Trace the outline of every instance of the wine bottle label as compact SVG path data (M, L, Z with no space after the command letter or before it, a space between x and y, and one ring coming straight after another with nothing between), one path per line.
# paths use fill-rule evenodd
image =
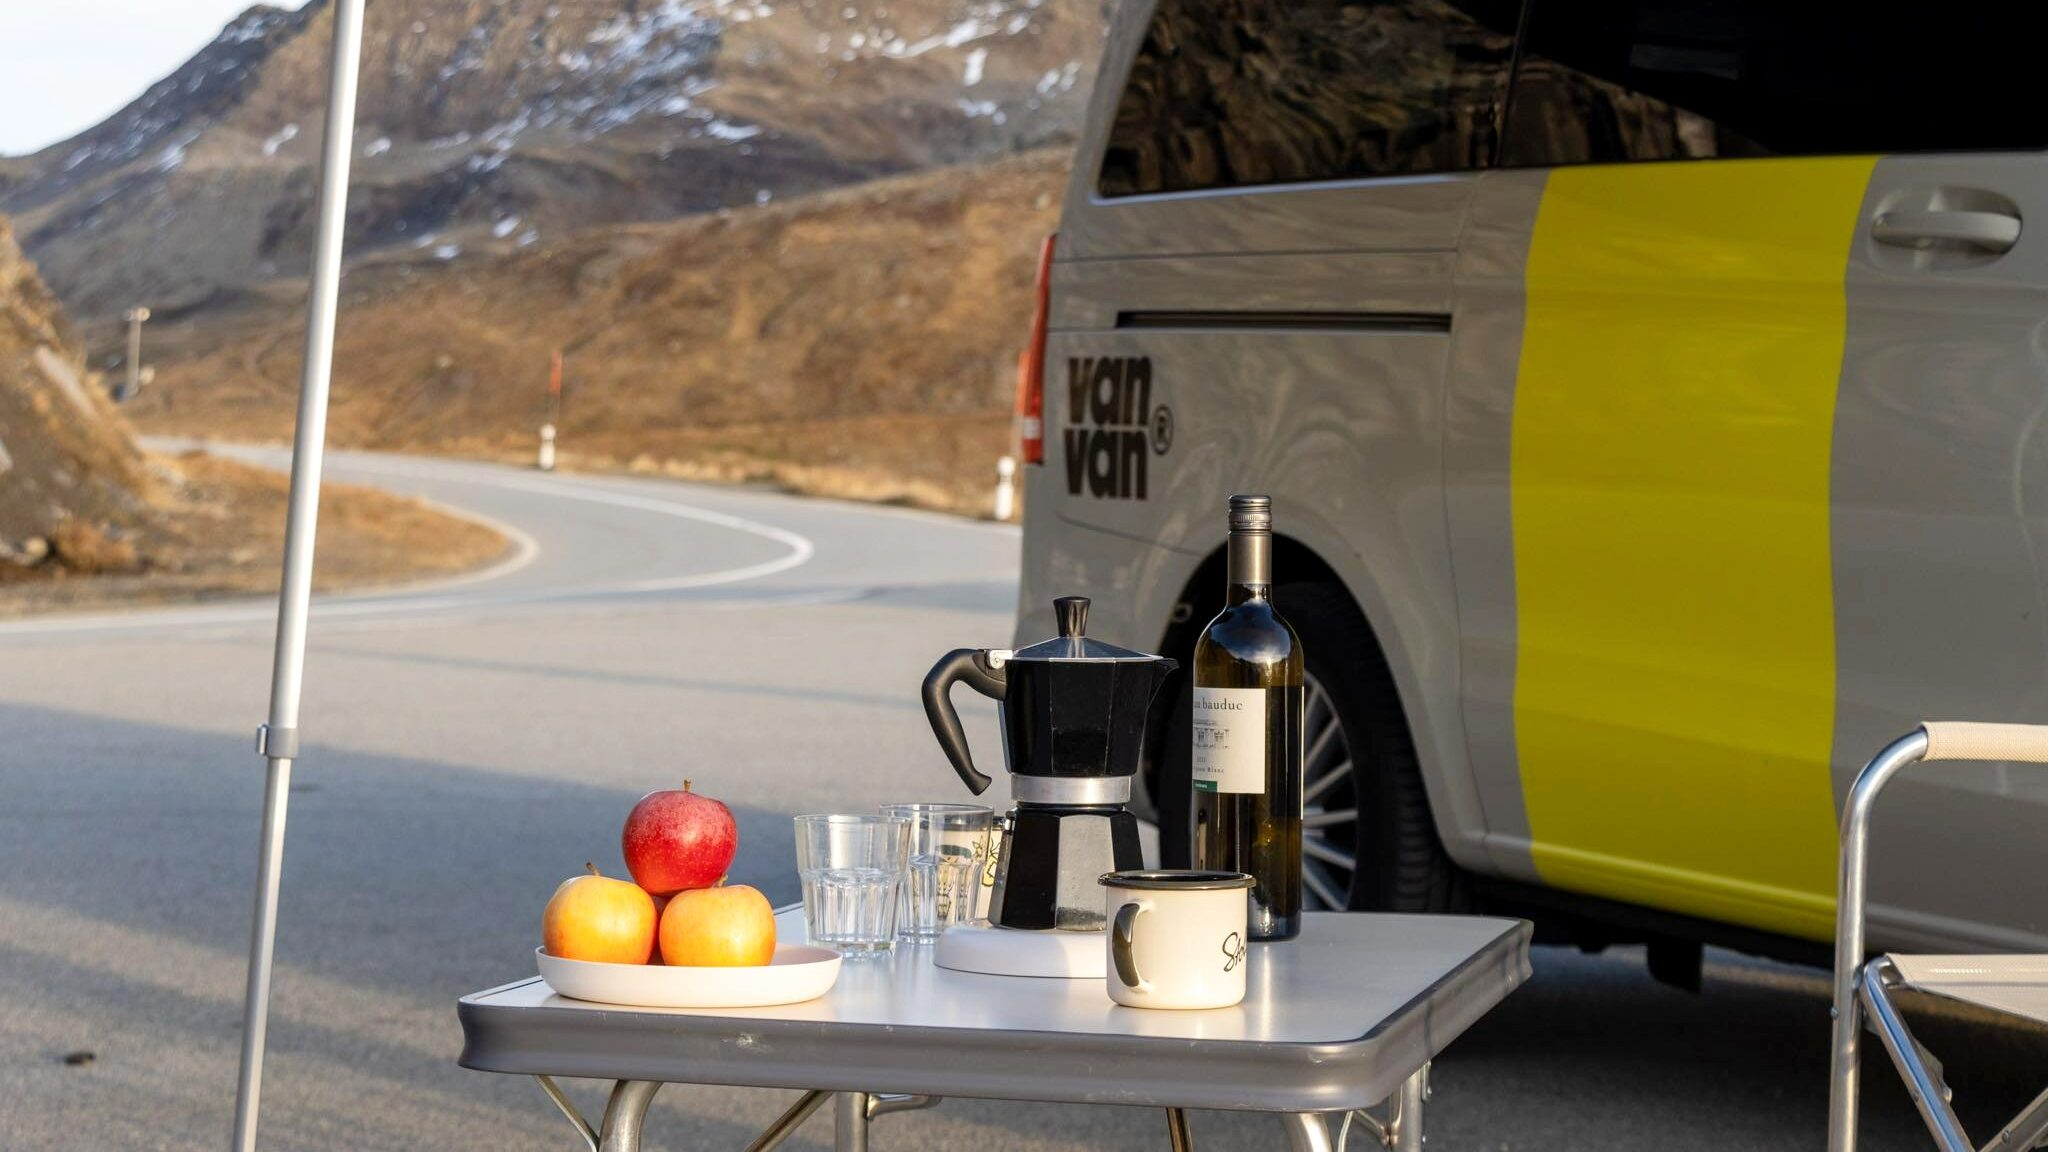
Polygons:
M1265 792L1267 771L1266 739L1268 734L1266 711L1268 691L1262 688L1212 688L1193 688L1192 779L1197 790L1221 793L1256 794Z

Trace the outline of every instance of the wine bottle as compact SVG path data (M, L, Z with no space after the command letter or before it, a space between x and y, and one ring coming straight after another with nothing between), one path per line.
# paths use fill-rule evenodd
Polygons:
M1267 496L1239 495L1230 498L1226 608L1209 623L1197 643L1194 659L1192 751L1195 817L1194 862L1197 868L1244 872L1254 877L1248 934L1257 941L1296 937L1301 925L1303 662L1302 643L1271 602L1271 500Z

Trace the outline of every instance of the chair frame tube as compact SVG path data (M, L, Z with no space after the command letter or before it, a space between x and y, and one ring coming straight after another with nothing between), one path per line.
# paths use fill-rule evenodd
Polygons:
M1859 773L1844 804L1841 822L1841 845L1833 983L1833 1031L1828 1145L1830 1152L1854 1152L1857 1141L1857 1119L1860 1094L1859 1045L1862 1027L1859 987L1865 951L1867 862L1870 815L1877 796L1898 772L1925 757L1930 742L1924 729L1918 729L1883 748Z

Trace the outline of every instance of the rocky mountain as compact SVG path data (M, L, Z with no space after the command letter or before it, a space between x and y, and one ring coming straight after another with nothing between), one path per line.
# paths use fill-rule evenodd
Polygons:
M669 219L929 167L976 161L1071 139L1099 48L1105 0L377 0L367 6L349 241L356 256L402 247L448 261L469 250L515 251L583 226ZM90 321L145 300L163 319L239 296L255 285L305 268L332 18L327 0L313 0L300 10L256 6L229 24L211 44L102 125L30 156L0 159L0 211L14 213L23 242L67 304Z

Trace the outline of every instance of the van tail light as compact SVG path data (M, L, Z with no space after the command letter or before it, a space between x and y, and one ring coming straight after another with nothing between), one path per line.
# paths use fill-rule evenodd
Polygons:
M1027 343L1019 358L1016 400L1021 458L1025 464L1042 465L1044 461L1044 383L1051 272L1056 234L1044 238L1036 271L1034 309Z

